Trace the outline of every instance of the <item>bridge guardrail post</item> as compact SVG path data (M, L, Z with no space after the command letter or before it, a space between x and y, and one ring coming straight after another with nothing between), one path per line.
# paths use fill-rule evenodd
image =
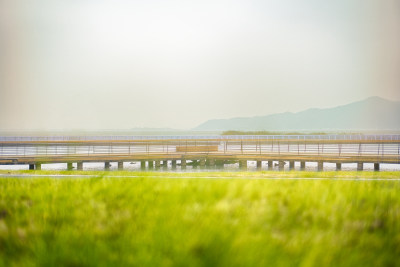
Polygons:
M278 139L278 155L280 155L280 143Z

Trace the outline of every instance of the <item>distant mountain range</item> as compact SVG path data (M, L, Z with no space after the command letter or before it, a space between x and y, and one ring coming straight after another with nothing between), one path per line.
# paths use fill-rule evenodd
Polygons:
M339 106L333 108L321 109L314 108L296 113L289 112L273 114L265 116L249 117L226 119L215 119L207 121L193 129L199 131L225 131L229 130L252 131L259 131L263 130L274 131L295 131L348 130L400 130L400 102L394 102L378 97L371 97L364 100L345 105Z

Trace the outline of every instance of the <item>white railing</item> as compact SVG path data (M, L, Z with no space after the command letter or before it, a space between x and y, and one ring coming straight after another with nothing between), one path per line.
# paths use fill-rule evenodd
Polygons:
M191 140L195 139L202 140L208 139L209 140L215 139L224 140L355 140L353 141L362 140L387 140L400 141L400 135L221 135L199 136L194 135L190 136L189 135L169 136L137 136L131 135L133 136L0 136L0 142L48 141L79 141L102 140L106 141L119 140L123 141L136 140Z

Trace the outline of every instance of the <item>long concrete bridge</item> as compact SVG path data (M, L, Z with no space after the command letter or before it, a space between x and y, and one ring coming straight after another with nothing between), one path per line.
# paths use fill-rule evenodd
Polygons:
M78 170L82 170L85 162L104 162L105 169L110 169L110 162L117 162L119 170L123 168L123 162L139 161L143 170L147 169L151 170L167 166L170 161L173 170L178 164L182 170L189 164L203 168L210 167L219 167L223 168L224 164L239 162L240 169L247 170L247 161L257 161L257 169L261 169L262 162L268 162L268 169L272 169L274 162L283 170L285 163L289 162L289 169L294 169L295 162L300 162L300 169L305 169L306 162L317 162L318 170L323 170L324 163L336 163L336 169L340 170L343 163L357 163L357 170L363 170L364 163L374 163L374 170L379 170L381 164L400 164L400 135L269 135L251 136L245 135L243 136L75 136L29 137L0 137L0 165L12 165L21 164L28 165L30 169L40 170L42 164L55 163L67 163L67 168L72 170L72 164L76 162Z

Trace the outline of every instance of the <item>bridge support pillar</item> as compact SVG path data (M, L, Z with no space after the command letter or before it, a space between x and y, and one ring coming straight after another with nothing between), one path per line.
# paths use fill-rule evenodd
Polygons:
M186 169L186 159L183 159L182 157L181 162L181 168L182 170Z
M305 170L306 164L306 162L305 161L301 161L300 164L300 170Z
M241 170L247 170L247 160L240 160L239 162L239 166Z
M192 167L193 169L197 169L199 165L199 162L201 161L193 160L190 162L192 163Z
M176 170L176 164L177 166L176 160L172 160L171 163L172 169L175 170Z
M161 165L163 165L163 169L167 169L168 165L168 160L163 160L163 164Z
M83 162L77 162L77 170L83 170Z
M215 161L216 163L215 159L208 159L206 163L207 164L209 168L214 168L216 164Z
M161 164L159 160L156 160L155 163L155 169L159 170L158 169L160 168Z
M140 163L141 170L145 170L146 166L146 161L145 160L141 160Z
M262 161L257 161L256 166L257 164L257 170L261 170L262 168Z
M110 162L105 162L105 170L109 170L111 165Z
M362 162L358 162L357 165L357 171L362 171L363 169L363 163Z
M374 171L379 171L380 169L380 164L378 163L374 163Z
M274 161L270 160L268 162L268 170L272 170L273 168L273 162Z
M200 159L199 164L200 168L204 168L205 166L206 160L204 159Z
M216 160L216 168L219 169L223 169L224 167L224 161L222 160Z
M295 166L295 162L293 161L289 161L289 170L294 170Z
M209 170L210 169L214 169L216 165L216 163L215 159L208 159L206 162L206 164Z
M149 169L153 169L154 167L154 162L155 161L152 160L148 161L148 167Z
M67 163L67 170L72 170L73 168L73 167L72 163Z
M29 170L34 170L35 169L35 165L33 164L29 164Z
M41 170L41 163L36 163L35 166L35 170Z
M285 162L283 161L279 161L279 166L278 164L279 168L279 171L283 171L284 169Z
M336 170L339 171L342 169L342 163L336 163Z
M118 170L123 170L123 162L121 161L122 162L118 162Z
M323 161L318 161L317 170L319 171L323 171Z

